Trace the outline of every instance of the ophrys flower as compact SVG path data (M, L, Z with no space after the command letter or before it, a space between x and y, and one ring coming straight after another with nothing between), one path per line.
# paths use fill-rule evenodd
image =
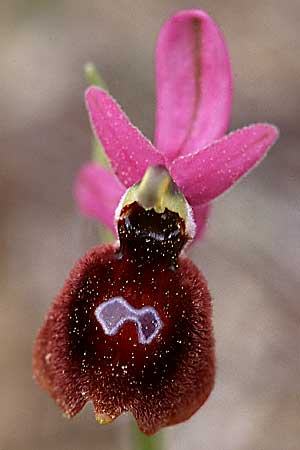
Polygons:
M51 395L66 414L72 416L79 412L87 401L93 401L97 421L106 424L127 410L133 413L142 431L150 435L162 427L180 422L188 418L204 403L214 384L215 363L211 313L211 299L205 280L197 268L183 253L186 244L202 234L211 201L222 193L260 161L278 134L275 127L265 124L252 125L223 137L228 125L231 106L231 72L227 51L221 33L211 18L201 11L193 10L178 13L165 24L159 37L157 49L157 119L155 146L136 129L107 92L95 87L88 88L86 99L92 125L110 160L114 173L92 163L85 167L79 177L76 190L82 211L99 218L118 233L119 240L114 244L91 249L75 266L49 312L37 339L34 354L34 370L36 379Z

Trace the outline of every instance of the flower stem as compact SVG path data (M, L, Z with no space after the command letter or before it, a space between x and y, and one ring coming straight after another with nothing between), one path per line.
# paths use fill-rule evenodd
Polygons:
M106 91L108 91L107 86L100 73L96 67L93 63L90 62L85 64L84 69L84 73L85 79L88 85L97 86ZM103 147L97 138L93 135L92 146L92 160L97 163L108 169L109 163Z
M106 84L98 71L96 67L93 63L90 62L85 64L84 69L84 74L88 85L92 85L100 87L105 90L107 91L108 90Z
M133 422L132 429L133 446L134 450L162 450L162 444L161 433L159 433L153 436L149 437L140 431L135 422Z

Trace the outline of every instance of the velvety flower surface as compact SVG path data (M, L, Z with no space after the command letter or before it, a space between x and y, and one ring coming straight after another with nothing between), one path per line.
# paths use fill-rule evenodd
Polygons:
M138 268L134 263L125 264L119 260L113 246L104 246L91 251L76 264L64 289L49 312L47 321L38 337L35 349L35 378L52 396L69 418L79 412L88 400L93 400L97 420L101 423L108 423L122 413L128 411L133 413L142 431L150 435L165 425L173 425L189 418L206 401L214 382L214 358L211 322L211 302L206 283L195 266L186 258L181 258L176 273L158 263L153 271ZM139 341L134 320L126 322L115 336L106 335L93 311L103 302L120 296L137 310L143 305L152 306L158 314L163 326L157 338L147 345Z
M152 434L164 426L173 425L189 418L206 400L213 386L215 368L214 345L211 316L211 300L206 281L192 262L179 253L189 238L185 221L178 214L166 208L163 213L157 213L153 208L145 209L134 201L122 207L118 224L120 244L102 246L91 250L75 265L62 290L55 301L37 338L34 350L34 375L39 384L47 390L67 416L71 417L80 411L87 401L91 400L94 404L96 419L101 423L108 423L127 410L133 413L141 430L147 434ZM171 185L169 192L173 195L175 186Z
M177 13L162 27L157 46L157 104L155 141L154 145L134 127L115 101L104 91L95 87L88 88L86 99L92 125L110 160L113 172L95 164L88 164L81 170L76 185L76 193L82 212L98 218L118 234L118 241L113 245L105 245L91 250L75 265L49 312L36 340L33 362L35 378L50 394L67 416L72 417L81 410L87 401L93 401L97 421L107 424L125 411L132 412L141 430L147 434L154 433L164 426L175 424L187 419L204 403L214 386L215 363L211 300L205 279L197 268L182 252L186 244L201 235L205 225L211 201L224 192L260 161L278 135L276 128L266 124L252 125L223 137L228 125L231 106L231 72L227 51L221 33L211 18L201 11L191 10Z
M196 238L200 238L205 227L210 207L210 202L223 193L258 163L278 137L278 130L274 126L267 124L254 124L223 137L228 127L232 101L232 77L229 57L223 37L218 27L205 12L198 10L187 10L178 13L169 19L162 28L158 39L156 51L157 102L155 140L153 145L133 126L115 101L104 91L96 87L88 88L86 95L86 102L94 132L102 144L111 163L113 173L97 164L87 163L80 172L75 185L75 195L81 211L87 215L98 219L108 226L116 233L114 221L114 212L123 192L142 177L148 166L162 164L168 168L173 178L186 197L192 207L197 228Z

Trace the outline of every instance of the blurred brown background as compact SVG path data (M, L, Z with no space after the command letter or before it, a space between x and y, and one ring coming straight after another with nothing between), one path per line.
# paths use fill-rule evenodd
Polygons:
M80 165L90 157L90 130L83 102L83 64L90 60L96 63L114 95L134 122L150 137L153 133L155 97L153 55L156 36L163 21L176 10L193 6L206 9L223 28L231 54L235 78L235 98L232 129L256 121L274 122L281 128L281 139L260 167L214 206L206 239L192 250L191 255L207 276L214 300L218 363L218 375L215 390L206 405L188 422L165 431L166 450L300 450L300 257L299 240L300 220L299 195L300 177L299 128L300 106L300 0L228 1L96 0L0 0L0 50L1 60L0 83L0 200L1 204L0 241L1 246L0 275L0 365L0 450L131 450L127 417L123 417L110 426L102 428L95 422L89 406L71 422L63 419L51 399L32 382L31 365L32 343L46 311L75 260L97 241L96 225L79 216L72 197L72 180Z

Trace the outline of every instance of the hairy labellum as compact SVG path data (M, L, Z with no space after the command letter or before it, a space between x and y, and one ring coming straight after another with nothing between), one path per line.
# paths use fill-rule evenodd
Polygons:
M134 415L141 430L147 434L153 434L163 426L172 425L187 419L204 403L212 389L214 381L214 343L211 320L211 299L204 278L192 262L179 254L188 239L184 221L177 212L165 209L163 213L157 213L153 208L146 210L137 202L122 207L118 223L120 244L97 247L86 254L75 266L48 314L46 321L39 334L34 348L34 374L39 384L47 390L67 416L73 416L80 411L87 401L91 400L94 404L96 419L101 423L108 423L122 413L128 411Z

